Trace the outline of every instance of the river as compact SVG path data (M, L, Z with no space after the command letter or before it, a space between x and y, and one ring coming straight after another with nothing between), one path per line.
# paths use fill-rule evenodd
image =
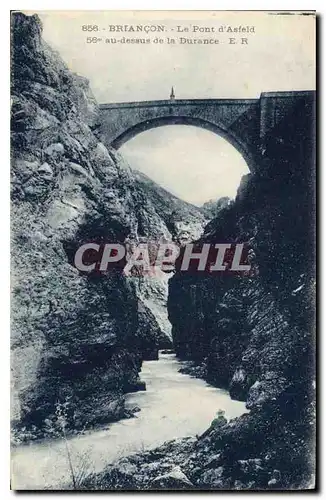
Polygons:
M142 410L136 414L136 418L126 419L86 433L81 435L73 436L68 439L68 447L76 470L86 469L90 472L101 472L105 465L127 455L157 446L168 440L202 433L208 428L218 409L223 409L227 419L236 417L246 412L245 403L232 400L227 391L210 386L205 381L177 372L182 365L173 354L160 354L159 361L147 361L142 364L141 379L146 382L147 391L126 394L126 408L132 408L138 405ZM70 482L70 475L67 459L66 444L64 440L46 440L12 448L12 489L43 489L50 488L57 489Z

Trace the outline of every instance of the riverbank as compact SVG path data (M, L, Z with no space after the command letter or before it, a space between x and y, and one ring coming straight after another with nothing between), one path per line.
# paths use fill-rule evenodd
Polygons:
M173 354L160 354L159 361L144 361L140 379L146 383L147 391L126 394L126 408L132 409L137 405L141 410L135 418L122 420L100 429L67 439L71 460L77 472L83 471L83 476L94 473L100 473L107 465L132 454L156 448L171 440L202 434L209 426L219 409L223 409L228 420L246 413L245 403L232 400L226 391L211 386L202 380L178 372L182 365ZM53 441L48 440L18 447L12 450L12 476L14 489L62 489L71 483L71 474L68 466L66 444L64 439Z

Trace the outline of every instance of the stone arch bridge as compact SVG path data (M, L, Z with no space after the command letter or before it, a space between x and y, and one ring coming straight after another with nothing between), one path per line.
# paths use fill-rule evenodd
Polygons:
M130 139L139 133L152 128L165 125L178 124L192 125L207 129L225 138L242 154L252 172L256 170L258 162L264 148L264 143L269 134L280 124L291 120L294 110L301 106L305 108L307 101L312 102L314 98L314 91L294 91L292 92L270 92L262 93L258 99L177 99L123 103L101 104L99 108L99 136L104 144L117 149Z

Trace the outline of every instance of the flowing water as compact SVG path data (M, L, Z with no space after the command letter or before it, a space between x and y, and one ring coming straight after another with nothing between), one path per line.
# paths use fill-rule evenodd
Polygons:
M177 372L182 365L173 354L160 354L159 361L145 361L142 366L141 379L146 382L147 390L126 395L126 408L141 407L135 418L125 419L82 435L74 436L68 439L68 447L72 461L77 471L87 468L89 472L101 472L105 465L127 455L157 446L168 440L202 433L208 428L218 409L223 409L228 419L236 417L246 412L245 403L232 400L226 391L210 386L205 381ZM66 447L67 442L63 440L46 440L14 448L12 452L12 477L14 489L34 489L57 488L70 482L70 475Z

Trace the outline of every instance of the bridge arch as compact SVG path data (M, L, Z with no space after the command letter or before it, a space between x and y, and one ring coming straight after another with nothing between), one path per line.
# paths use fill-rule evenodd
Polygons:
M258 99L181 99L99 104L97 124L99 137L106 146L118 148L124 143L139 133L154 127L177 124L191 125L207 129L222 137L238 150L246 162L250 171L255 172L260 168L262 153L269 138L275 127L279 128L282 123L290 122L295 110L299 105L302 109L307 104L312 105L315 98L314 91L292 91L290 92L264 92ZM281 128L278 133L283 133Z
M111 143L112 148L118 149L126 142L144 131L163 126L174 125L190 125L208 130L220 136L230 143L242 156L246 162L250 171L253 172L255 169L255 161L253 155L245 143L242 142L241 139L229 130L225 129L222 125L218 125L202 118L187 116L167 116L163 117L158 117L142 121L128 128Z

